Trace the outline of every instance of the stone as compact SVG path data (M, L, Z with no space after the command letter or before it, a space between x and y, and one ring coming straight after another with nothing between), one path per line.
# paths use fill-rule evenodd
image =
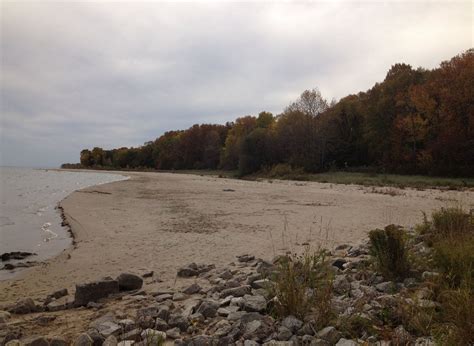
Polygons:
M201 313L204 317L208 318L211 317L215 317L216 314L219 307L219 306L218 302L208 299L207 299L202 302L197 310L197 312Z
M177 292L173 294L172 299L174 301L181 301L186 299L186 295L182 293L178 292Z
M341 258L339 258L332 261L332 266L336 267L341 270L344 270L344 265L347 261Z
M10 340L4 344L6 345L4 346L22 346L22 343L17 339L12 339L14 340Z
M268 279L257 279L259 280L252 281L250 284L252 288L257 289L266 289L272 286L274 284Z
M68 295L68 290L64 288L64 289L59 290L54 292L47 296L44 305L46 305L54 299L58 299L67 295Z
M38 310L36 305L34 301L30 298L26 298L18 301L11 307L9 311L12 313L17 314L26 314L30 313L35 312Z
M430 338L426 337L420 337L415 340L415 346L435 346L435 345L434 341Z
M256 269L257 273L258 273L265 276L270 274L273 270L274 269L274 265L268 262L264 261L261 261L257 264Z
M188 322L187 318L186 318L179 314L171 314L168 320L168 323L170 327L178 327L181 331L185 332L189 326L189 322Z
M0 311L0 323L5 323L11 318L11 314L9 312L5 311Z
M290 315L283 319L281 323L282 325L283 326L287 328L293 333L294 333L303 326L303 322L295 317L295 316Z
M340 339L341 335L341 334L335 327L329 326L325 328L324 328L317 333L318 337L324 340L329 342L330 344L334 344Z
M136 290L141 288L143 284L143 279L139 276L134 274L128 273L123 273L118 276L116 280L117 280L120 292L121 291L127 291Z
M386 281L388 282L383 282L376 285L375 287L377 290L377 291L385 293L390 293L396 290L396 288L395 284L391 281Z
M167 337L171 338L172 339L179 339L180 337L180 329L176 327L175 328L169 329L166 332Z
M289 329L284 326L280 326L278 329L277 339L281 341L288 341L293 335L293 334L290 329Z
M105 339L103 344L101 345L104 346L116 346L118 345L118 341L116 337L112 335L111 335Z
M67 297L64 296L64 297L57 299L53 300L46 306L46 310L51 312L65 310L69 308L72 304L68 301Z
M237 311L235 312L231 312L227 317L228 320L231 321L236 321L241 319L246 313L245 311Z
M226 320L220 320L215 326L216 330L214 331L213 335L220 337L224 336L231 332L232 328L231 324Z
M162 294L155 297L156 301L158 302L162 302L167 300L171 300L173 297L173 295L165 293L166 294Z
M154 273L154 271L150 271L145 273L142 275L142 278L149 278L153 277Z
M422 279L425 280L432 280L438 278L440 274L438 272L434 272L426 271L422 273Z
M220 297L222 298L232 295L230 296L237 297L242 297L245 295L250 293L251 291L251 287L247 285L242 286L225 289L221 292Z
M155 326L154 329L160 331L165 331L169 329L169 327L168 323L164 320L160 318L157 318L155 322Z
M49 346L49 342L42 336L32 336L21 340L22 345L29 346Z
M100 299L119 292L119 288L117 280L101 280L98 281L76 285L74 304L77 306L84 306L93 301L95 302Z
M392 342L396 345L405 345L410 344L411 340L411 335L407 332L403 326L404 325L399 325L398 327L394 329L392 336Z
M196 283L194 283L188 287L184 290L183 291L184 294L186 294L190 295L199 293L202 289L201 286Z
M105 306L103 304L91 301L92 302L87 303L86 307L89 309L101 309Z
M258 295L254 296L250 295L244 295L243 300L241 305L243 310L249 312L262 312L266 309L267 305L266 299L262 296Z
M49 344L51 346L67 346L68 344L68 342L62 337L58 336L54 336L50 339Z
M347 339L343 338L341 338L336 344L336 346L357 346L358 344L358 343L352 340Z
M334 292L339 295L349 294L351 287L350 283L347 278L346 275L337 275L333 283Z
M224 271L217 276L222 279L227 280L231 279L233 276L232 272L228 269Z
M298 328L297 335L304 336L304 335L313 336L315 332L314 329L310 323L305 323L299 330Z
M91 346L93 345L93 341L91 337L87 334L85 333L81 333L76 339L74 343L74 346Z
M125 333L121 334L120 335L121 340L126 340L139 341L141 336L142 329L140 328L135 328Z
M246 254L239 256L237 256L238 262L249 262L255 259L255 256L250 255Z
M166 340L167 336L165 332L153 330L154 329L146 329L141 333L141 337L142 339L145 343L145 345L159 345Z
M292 340L290 341L279 341L271 340L262 344L265 346L295 346L296 344Z

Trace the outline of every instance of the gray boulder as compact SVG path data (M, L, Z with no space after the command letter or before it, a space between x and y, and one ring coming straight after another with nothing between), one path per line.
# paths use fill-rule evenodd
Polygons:
M336 344L341 337L341 332L337 331L335 327L329 326L318 332L318 337L324 340L329 342L331 344Z
M266 299L262 296L258 295L253 296L251 295L244 295L242 303L242 309L249 312L262 312L266 309L267 305Z

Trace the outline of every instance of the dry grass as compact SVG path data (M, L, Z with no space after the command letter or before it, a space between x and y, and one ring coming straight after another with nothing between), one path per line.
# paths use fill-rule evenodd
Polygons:
M306 316L310 314L314 316L317 327L323 327L328 323L332 316L330 304L332 292L333 273L327 260L327 252L324 250L319 250L313 253L308 250L302 255L291 255L283 257L278 261L276 273L272 279L275 283L272 293L276 296L275 313L281 317L292 315L302 319Z
M369 233L370 243L370 252L374 259L378 271L387 279L401 279L405 278L409 270L408 254L407 252L405 235L402 229L394 225L388 225L384 230L378 229L373 230Z

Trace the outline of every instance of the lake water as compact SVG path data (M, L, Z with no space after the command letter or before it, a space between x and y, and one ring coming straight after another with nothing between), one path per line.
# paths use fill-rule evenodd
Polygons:
M66 228L62 227L60 214L56 207L59 202L71 193L76 190L95 185L127 179L126 177L116 174L89 172L75 172L39 169L0 167L0 254L15 251L35 252L38 256L31 256L24 260L41 261L55 256L71 245L72 240ZM0 280L11 277L12 273L5 270L0 270ZM4 264L0 262L0 269Z

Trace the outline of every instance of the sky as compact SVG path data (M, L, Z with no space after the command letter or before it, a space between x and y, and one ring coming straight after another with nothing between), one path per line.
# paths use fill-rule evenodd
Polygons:
M139 146L169 130L187 128L197 123L224 123L245 115L255 115L264 110L278 114L304 90L317 87L328 101L366 90L383 79L391 65L401 61L416 67L432 68L473 46L473 10L471 1L421 1L235 2L142 2L80 1L71 2L9 1L0 0L0 125L0 165L36 167L54 167L66 162L79 162L79 151L97 146L108 149L125 146Z

